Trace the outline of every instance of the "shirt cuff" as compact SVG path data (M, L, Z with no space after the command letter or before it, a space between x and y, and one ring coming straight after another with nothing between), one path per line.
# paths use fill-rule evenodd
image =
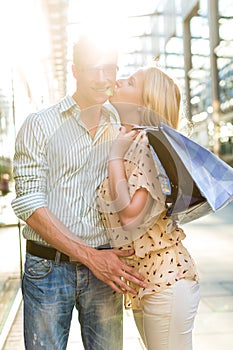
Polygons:
M20 219L24 221L26 221L33 213L36 209L47 206L46 194L42 193L31 193L33 194L28 194L17 198L13 200L11 204L16 216Z

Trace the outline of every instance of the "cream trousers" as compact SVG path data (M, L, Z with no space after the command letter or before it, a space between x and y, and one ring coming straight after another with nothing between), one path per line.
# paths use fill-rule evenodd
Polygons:
M200 298L200 290L198 282L191 280L182 279L160 293L144 296L141 303L142 311L134 311L134 316L138 330L148 350L192 350L192 332Z

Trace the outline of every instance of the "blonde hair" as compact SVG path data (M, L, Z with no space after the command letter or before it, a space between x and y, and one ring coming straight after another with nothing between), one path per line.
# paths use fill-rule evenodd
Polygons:
M151 67L144 69L144 80L143 97L144 105L146 108L143 120L143 125L154 125L160 121L165 123L176 129L178 128L180 113L180 108L181 94L179 88L172 78L160 69L156 67Z

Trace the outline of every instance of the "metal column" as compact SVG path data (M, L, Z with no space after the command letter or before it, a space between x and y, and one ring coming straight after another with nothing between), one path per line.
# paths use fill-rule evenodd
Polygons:
M219 19L218 4L218 0L208 0L208 12L209 26L210 48L210 62L211 84L211 94L213 110L213 120L215 128L214 141L214 146L213 150L216 155L220 154L219 153L219 132L220 134L219 125L220 106L219 95L219 90L217 61L217 57L215 53L215 49L219 44Z

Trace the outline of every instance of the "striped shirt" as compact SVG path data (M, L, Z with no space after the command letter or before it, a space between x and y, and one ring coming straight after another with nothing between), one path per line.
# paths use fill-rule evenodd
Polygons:
M11 204L15 214L25 222L37 208L47 207L76 235L90 245L94 247L107 243L108 239L97 208L97 187L107 175L107 159L113 141L117 135L119 128L119 121L111 109L106 106L102 107L101 119L94 138L92 139L85 125L80 118L80 109L71 96L67 96L58 103L47 109L29 115L22 126L17 136L14 160L14 175L16 186L16 197ZM46 244L30 226L26 225L22 231L25 238Z

